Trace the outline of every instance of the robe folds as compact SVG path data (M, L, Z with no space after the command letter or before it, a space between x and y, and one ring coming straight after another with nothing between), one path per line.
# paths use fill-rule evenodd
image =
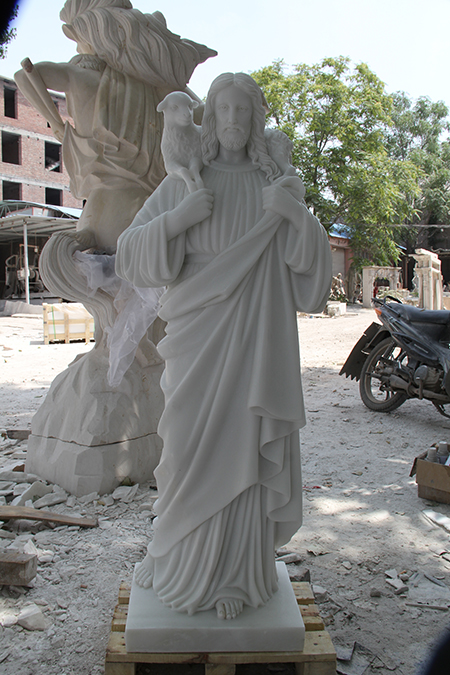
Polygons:
M163 125L162 116L157 113L156 108L161 99L161 94L155 86L105 66L100 81L95 100L92 137L81 136L71 124L66 121L63 142L63 159L70 178L70 189L77 199L87 199L94 188L120 189L125 187L141 188L150 195L166 175L160 147ZM71 114L76 101L68 108Z
M116 272L139 287L166 286L159 314L167 323L166 336L157 346L166 366L161 382L165 397L165 409L158 428L164 444L161 460L155 472L159 496L155 507L154 536L148 550L154 564L153 588L164 604L189 613L213 607L218 600L231 596L255 607L267 601L277 588L273 548L287 542L301 525L301 478L299 432L305 421L301 382L296 311L320 312L328 298L331 278L331 251L324 228L300 202L296 227L262 208L262 189L270 184L263 173L251 164L231 166L213 162L201 172L204 183L215 195L212 216L169 241L166 235L166 213L176 207L188 192L183 182L167 177L146 203L117 243ZM298 177L280 178L281 185L295 191Z

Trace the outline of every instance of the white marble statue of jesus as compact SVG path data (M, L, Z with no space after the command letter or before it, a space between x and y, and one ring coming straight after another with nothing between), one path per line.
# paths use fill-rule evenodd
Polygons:
M302 522L299 430L305 422L301 383L296 311L319 312L328 298L331 279L331 253L325 230L301 201L305 190L298 176L283 174L269 155L264 137L265 115L262 92L250 75L226 73L215 79L208 94L202 126L203 188L189 194L185 183L167 176L118 240L116 273L139 287L167 286L159 316L167 322L167 335L157 347L167 366L161 381L166 405L158 428L165 445L156 474L159 496L155 509L154 536L135 576L139 585L152 588L166 606L189 613L215 608L219 618L235 618L246 604L254 608L267 602L277 589L274 549L290 540Z

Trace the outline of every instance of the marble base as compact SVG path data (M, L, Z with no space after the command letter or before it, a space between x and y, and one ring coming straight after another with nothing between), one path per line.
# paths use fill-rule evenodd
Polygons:
M162 439L154 432L140 438L108 444L93 446L87 446L54 438L43 437L31 434L28 439L26 470L52 483L57 484L73 495L81 496L97 491L100 495L112 492L127 476L134 482L140 483L153 479L153 472L159 460L162 447Z
M303 651L305 628L295 597L285 564L277 561L277 571L279 582L279 589L267 604L256 609L246 606L241 614L235 620L218 620L215 610L199 612L192 616L172 610L163 605L152 589L144 589L138 586L133 578L125 633L126 649L130 653L251 652Z

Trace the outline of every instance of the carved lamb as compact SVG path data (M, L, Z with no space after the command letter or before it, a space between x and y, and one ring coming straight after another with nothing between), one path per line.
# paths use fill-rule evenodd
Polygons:
M193 192L204 187L200 174L203 164L201 157L201 127L193 123L193 110L199 105L187 93L177 91L169 94L157 105L157 111L164 113L164 127L161 144L161 148L167 173L172 177L186 182L189 192Z

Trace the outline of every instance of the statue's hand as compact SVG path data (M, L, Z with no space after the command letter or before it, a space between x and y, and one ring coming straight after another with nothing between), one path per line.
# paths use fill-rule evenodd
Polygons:
M169 240L185 231L190 227L201 222L210 216L213 206L214 199L212 191L206 188L202 188L187 195L178 206L167 214L167 220L166 229Z
M263 204L263 209L272 212L293 223L298 219L300 205L296 198L285 188L281 185L277 183L274 183L262 190Z

